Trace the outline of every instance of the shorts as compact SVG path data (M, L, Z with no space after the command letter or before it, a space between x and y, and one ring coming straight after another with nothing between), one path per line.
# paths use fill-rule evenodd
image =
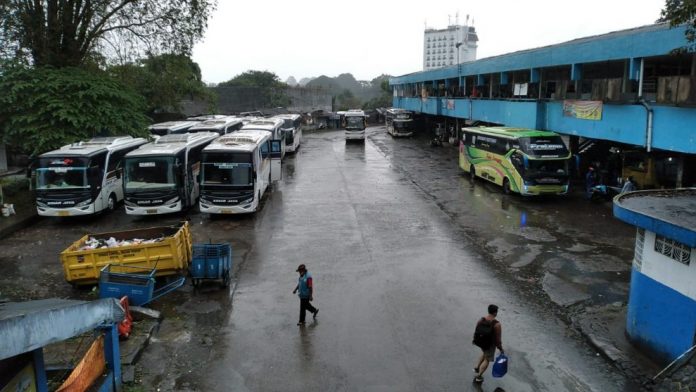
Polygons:
M496 350L496 346L494 345L489 348L484 350L483 348L482 351L484 355L485 358L490 362L494 361L494 358Z

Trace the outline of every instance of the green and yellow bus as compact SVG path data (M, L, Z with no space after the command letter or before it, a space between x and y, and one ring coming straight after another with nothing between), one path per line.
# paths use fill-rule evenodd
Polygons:
M519 128L503 127L478 127L476 128L463 128L459 151L459 165L462 170L469 173L471 178L479 177L501 186L506 194L513 192L523 195L564 194L568 193L571 154L560 136L553 132Z

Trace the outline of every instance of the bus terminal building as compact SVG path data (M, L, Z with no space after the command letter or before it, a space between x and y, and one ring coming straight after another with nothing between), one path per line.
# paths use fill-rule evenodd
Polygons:
M687 44L684 25L672 28L667 23L660 23L482 59L396 77L389 80L393 91L393 106L411 111L423 119L428 129L435 128L434 123L444 124L459 137L461 127L480 124L497 125L553 131L565 136L572 153L579 156L583 171L591 164L598 167L608 183L620 176L632 175L641 188L666 188L696 186L696 54L683 50Z

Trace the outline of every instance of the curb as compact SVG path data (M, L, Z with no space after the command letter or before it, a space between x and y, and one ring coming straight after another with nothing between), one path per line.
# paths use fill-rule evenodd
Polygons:
M15 232L19 230L23 229L32 225L40 220L40 218L37 214L33 214L14 223L6 227L0 229L0 239L3 239L11 235Z

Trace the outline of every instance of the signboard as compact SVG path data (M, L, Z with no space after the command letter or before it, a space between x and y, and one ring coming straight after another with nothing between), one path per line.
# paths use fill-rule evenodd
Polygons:
M602 111L603 105L602 101L593 101L571 100L563 100L563 115L569 117L573 117L581 119L592 120L599 121L602 117Z

